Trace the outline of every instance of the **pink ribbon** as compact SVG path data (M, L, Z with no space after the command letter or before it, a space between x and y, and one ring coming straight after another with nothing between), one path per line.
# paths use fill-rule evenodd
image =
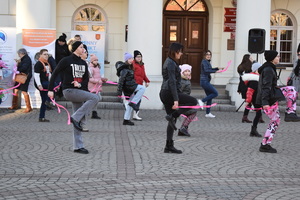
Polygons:
M271 108L267 109L263 109L262 107L260 108L252 108L248 106L244 107L249 110L259 111L257 110L262 110L267 114L273 109L277 108L278 107L278 103L275 104L269 107Z
M214 106L218 104L216 103L212 103L214 104L203 106L178 106L178 108L191 108L195 109L204 108L209 108Z
M13 74L12 78L13 82L15 78L15 75L20 73L17 69L17 67L16 62L13 67Z
M116 85L118 85L118 83L110 81L106 81L105 83Z
M228 60L227 66L222 70L216 71L219 73L227 71L227 70L231 64L232 63L231 59L229 62Z
M61 111L60 108L64 109L67 113L68 117L68 119L67 124L70 125L71 123L70 117L71 119L70 114L67 109L63 106L55 102L56 101L52 98L50 98L53 103L57 108L58 109L58 113L62 112Z
M6 92L7 91L12 90L20 86L22 84L20 83L19 83L15 86L7 89L1 90L0 89L0 93L6 94L10 92ZM17 95L15 93L11 93L15 96ZM6 93L4 93L5 91Z

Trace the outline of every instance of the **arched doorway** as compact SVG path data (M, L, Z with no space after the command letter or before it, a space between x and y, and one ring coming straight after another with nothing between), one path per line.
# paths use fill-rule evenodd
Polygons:
M203 52L207 50L208 42L208 10L206 4L203 0L168 0L164 6L163 17L163 62L166 58L167 54L169 45L173 42L178 42L184 45L184 54L180 62L182 64L189 64L193 67L192 72L192 83L199 83L200 75L200 65L202 58Z

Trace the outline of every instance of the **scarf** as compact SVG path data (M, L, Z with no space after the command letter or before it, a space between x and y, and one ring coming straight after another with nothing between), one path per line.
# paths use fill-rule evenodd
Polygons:
M46 72L47 71L46 66L47 64L49 67L49 71L52 72L52 71L51 67L47 60L41 57L40 56L39 60L43 65L44 66L44 70L42 71Z

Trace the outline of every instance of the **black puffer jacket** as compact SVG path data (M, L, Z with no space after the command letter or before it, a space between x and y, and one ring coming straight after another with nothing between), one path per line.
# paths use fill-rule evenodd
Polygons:
M271 102L270 97L271 99L271 93L273 88L277 87L277 76L276 67L273 63L269 62L265 62L258 70L258 71L260 75L259 79L258 88L257 94L256 103L262 105L262 106L267 105L272 105L276 102Z
M121 96L123 91L125 96L131 96L133 92L134 92L138 85L135 80L134 77L134 72L132 66L127 63L119 63L119 65L115 67L117 67L117 76L119 76L118 88L117 90L118 96Z
M165 60L162 71L163 78L163 82L161 88L161 90L169 90L171 93L175 102L179 100L178 95L179 91L180 93L181 85L181 70L178 65L174 60L169 57Z

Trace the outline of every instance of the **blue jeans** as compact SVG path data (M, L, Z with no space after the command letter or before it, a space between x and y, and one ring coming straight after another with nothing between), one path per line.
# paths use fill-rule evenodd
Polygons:
M201 100L203 101L201 102L207 102L206 105L211 105L212 103L212 99L218 96L218 91L209 83L211 82L205 81L200 81L200 83L205 92L207 96ZM206 108L206 114L209 114L210 112L210 108Z

